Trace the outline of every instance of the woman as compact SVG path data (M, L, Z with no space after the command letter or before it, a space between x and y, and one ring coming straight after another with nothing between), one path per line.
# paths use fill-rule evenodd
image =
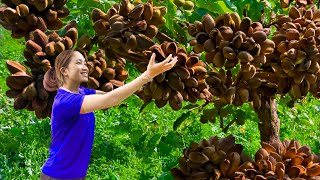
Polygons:
M49 158L42 167L41 180L66 179L85 179L91 153L94 136L94 132L95 120L93 111L112 107L117 105L138 90L145 84L150 81L156 76L172 68L177 61L177 57L173 58L171 54L162 62L155 64L155 54L152 54L146 71L129 83L112 91L107 93L97 90L88 89L80 86L80 83L88 81L88 70L85 59L80 52L72 50L67 50L58 55L55 61L55 75L58 82L59 87L53 104L51 118L52 142L49 150L50 154ZM53 85L44 83L44 88ZM47 73L52 73L54 70L50 69Z

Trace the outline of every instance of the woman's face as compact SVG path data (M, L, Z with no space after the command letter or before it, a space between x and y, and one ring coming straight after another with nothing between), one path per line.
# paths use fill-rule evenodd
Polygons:
M76 51L74 51L70 59L70 62L67 68L66 67L63 73L65 81L66 82L79 84L83 82L87 82L88 80L88 73L89 71L85 60L83 56L80 52Z

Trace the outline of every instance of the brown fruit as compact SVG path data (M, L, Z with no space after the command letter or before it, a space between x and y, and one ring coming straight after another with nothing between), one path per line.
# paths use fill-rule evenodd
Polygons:
M253 33L252 36L254 39L256 43L260 43L264 42L267 38L267 36L265 32L263 31L257 31Z
M115 31L121 31L124 27L124 22L118 21L115 22L111 24L110 25L111 29Z
M144 3L144 8L142 16L143 16L143 17L147 22L151 20L153 13L153 8L151 4L150 3L146 3L145 5Z
M191 78L186 79L183 81L186 86L191 87L197 87L198 85L198 81L193 77L189 77Z
M263 53L265 55L273 53L275 47L275 43L271 40L267 39L266 40L262 42L261 47L261 53Z
M245 17L240 24L240 30L246 33L246 35L252 23L251 19L249 17Z
M59 9L57 9L58 14L57 15L58 18L66 18L70 13L70 9L69 11L68 7L64 6Z
M169 102L170 106L173 110L177 110L181 109L183 98L181 94L182 93L180 93L177 91L171 91L170 97L169 98Z
M275 45L277 45L282 41L286 41L286 37L282 34L277 34L272 37L272 41L273 41Z
M63 44L65 45L65 49L67 50L72 48L73 47L73 43L71 39L69 37L65 36L63 40Z
M58 43L57 41L54 45L54 48L57 53L60 53L65 50L65 46L60 40Z
M30 13L25 17L28 24L32 26L36 25L38 20L37 16L34 15L36 14Z
M87 84L88 88L95 89L97 89L100 85L99 81L98 81L93 77L89 76L88 79L88 80Z
M293 7L290 8L289 13L289 17L293 18L291 19L296 19L301 17L301 14L298 8L293 6Z
M204 29L207 34L211 34L210 33L215 27L215 22L211 15L209 14L207 14L203 16L202 20L202 24Z
M243 38L244 37L240 35L236 35L233 39L231 43L235 49L240 49L244 40Z
M128 13L128 17L134 19L139 19L141 16L144 10L144 3L143 5L142 3L137 5Z
M226 61L226 59L223 54L223 53L219 51L219 52L216 53L212 62L215 67L223 67Z
M46 18L49 22L53 22L58 18L57 15L58 17L58 12L51 9L48 9L45 14Z
M234 12L230 14L231 17L234 23L234 28L233 29L234 31L238 31L240 29L241 19L238 13L236 12Z
M11 74L13 74L17 72L25 72L27 71L26 67L19 63L20 62L8 60L6 62L7 67Z
M67 36L72 40L73 44L76 44L77 42L78 37L78 33L77 29L73 27L74 28L70 28L66 33L65 36Z
M300 38L300 34L298 30L296 29L290 28L286 30L284 36L285 34L285 36L289 41L292 40L299 40Z
M208 39L204 44L203 48L205 52L211 52L215 50L216 48L215 47L215 43L212 39Z
M14 109L20 110L18 109L23 109L31 102L29 101L24 98L23 97L21 93L20 95L16 96L14 100Z
M143 32L146 36L152 39L153 38L157 35L158 32L158 28L154 25L148 25L147 27Z
M236 54L231 47L224 47L223 50L223 56L229 60L235 60L237 56Z
M34 54L38 52L42 51L42 50L41 46L40 46L33 41L32 40L28 40L26 44L26 48L30 53Z
M230 27L226 26L221 26L219 29L220 32L222 36L225 41L231 41L234 37L234 33L232 29Z
M27 5L23 4L18 4L20 5L16 6L16 11L18 15L22 17L26 17L29 13L29 9Z
M95 8L92 10L91 17L91 18L94 23L99 20L101 19L105 20L109 20L107 18L107 14L105 13L101 10L97 8Z
M253 60L253 58L251 54L249 52L245 51L241 51L237 54L237 58L238 57L240 61L245 62L249 62Z
M42 31L38 29L36 29L33 33L34 38L34 42L38 44L38 45L42 47L42 49L45 49L45 46L49 43L49 39L47 35Z
M100 87L102 91L107 92L109 92L113 90L113 84L111 82L107 82L105 83Z
M51 42L47 44L46 43L45 49L45 53L50 56L54 56L56 52L54 46L55 46L55 42L53 41Z

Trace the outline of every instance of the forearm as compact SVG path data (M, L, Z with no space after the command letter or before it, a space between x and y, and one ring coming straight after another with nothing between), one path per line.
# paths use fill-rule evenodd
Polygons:
M132 81L116 89L105 94L98 94L85 96L81 109L81 113L85 113L95 111L93 110L105 109L117 105L124 100L141 88L143 85L150 81L151 81L151 77L145 72L138 77Z
M111 98L111 106L115 106L119 104L124 100L134 93L140 89L143 85L152 80L151 77L148 76L148 74L144 73L132 81L112 91L108 93L111 97L115 97L113 98Z

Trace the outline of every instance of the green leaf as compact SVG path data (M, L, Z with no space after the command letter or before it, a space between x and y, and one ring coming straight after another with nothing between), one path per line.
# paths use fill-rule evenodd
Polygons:
M199 107L199 105L197 104L189 104L185 106L181 109L189 109L187 110Z
M237 125L242 125L244 124L246 119L246 115L245 111L244 111L241 109L237 109L234 114L234 117Z
M129 135L129 136L131 140L131 142L130 140L131 144L133 144L137 143L142 136L143 135L143 131L141 130L136 130L132 131Z
M189 117L191 113L190 111L186 111L188 112L184 112L179 118L178 117L174 123L173 128L173 130L175 130Z
M151 100L150 102L147 102L142 105L139 111L140 114L144 109L145 109L148 104L150 104Z
M175 6L171 1L167 1L166 5L167 9L167 13L165 14L166 22L165 26L167 29L167 30L171 32L171 34L175 35L174 31L175 27L174 29L174 22L175 24L174 20L176 17L176 8Z
M253 21L257 21L261 19L261 11L264 7L264 3L262 2L256 2L255 0L255 2L249 5L249 8L248 15L252 20Z
M180 42L184 44L187 43L187 36L184 30L176 23L172 24L174 25L175 30L178 37L179 41Z
M155 148L159 141L162 136L162 134L158 133L159 134L155 134L148 142L148 149L153 150Z
M233 12L233 10L229 9L224 1L216 1L214 2L210 0L198 0L196 6L197 4L197 7L208 9L210 11L214 13L223 14L227 12Z

